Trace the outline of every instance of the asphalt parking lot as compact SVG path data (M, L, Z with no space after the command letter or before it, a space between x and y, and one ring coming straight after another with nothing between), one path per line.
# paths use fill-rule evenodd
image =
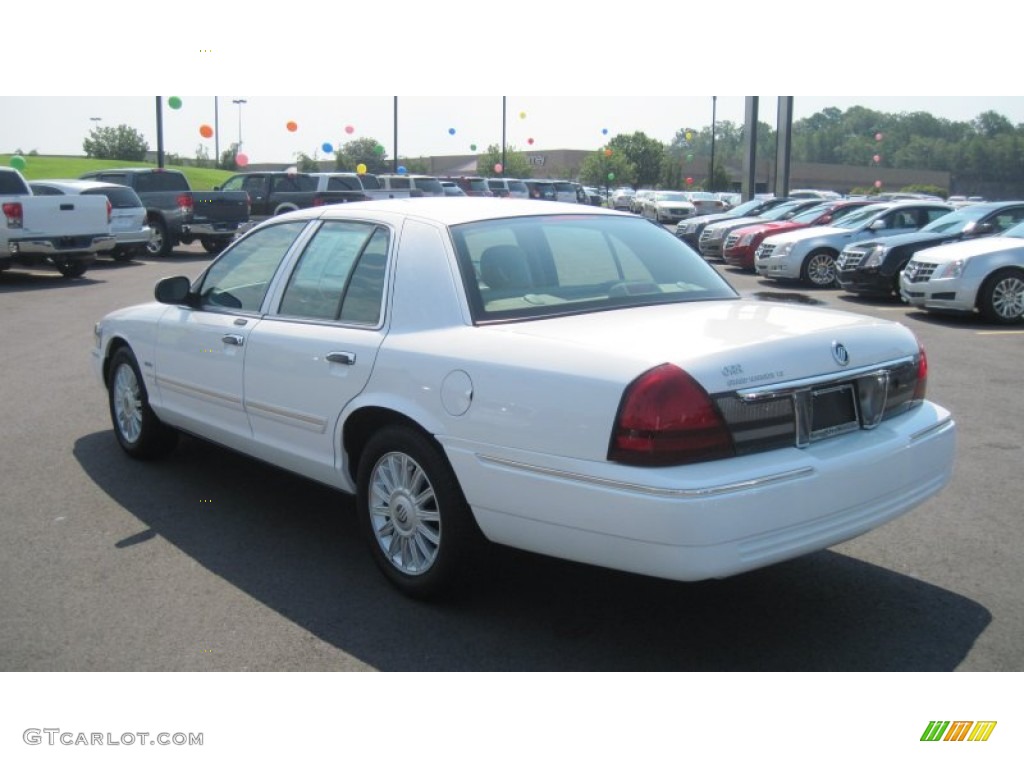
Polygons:
M80 280L63 280L54 270L0 273L4 360L0 561L0 670L19 670L740 670L1019 671L1024 669L1024 540L1021 383L1024 328L1004 329L973 319L933 317L894 302L853 298L837 290L804 290L719 267L739 291L771 300L817 303L902 322L917 332L929 355L929 397L953 411L959 427L958 461L953 481L938 497L886 526L830 550L727 580L681 585L495 548L488 571L455 602L422 605L403 597L383 581L358 537L351 502L342 494L193 439L186 439L168 460L154 464L131 461L119 450L110 428L106 397L88 367L93 323L109 310L149 299L156 279L173 274L198 275L210 258L196 246L177 249L171 257L118 264L101 260Z

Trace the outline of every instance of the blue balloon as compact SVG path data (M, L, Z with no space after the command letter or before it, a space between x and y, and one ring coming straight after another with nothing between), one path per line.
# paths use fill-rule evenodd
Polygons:
M607 135L608 131L607 127L602 129L602 134L605 135Z
M455 128L450 128L449 127L448 132L450 135L454 135L456 132Z
M333 145L329 142L324 142L322 145L322 150L326 153L332 153L334 150Z
M405 166L399 166L396 171L400 174L406 174L407 170Z

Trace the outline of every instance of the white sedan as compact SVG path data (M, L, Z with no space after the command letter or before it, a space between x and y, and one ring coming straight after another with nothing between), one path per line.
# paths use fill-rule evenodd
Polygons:
M561 203L484 199L415 198L354 203L303 210L268 220L231 245L197 278L167 277L155 286L156 301L112 312L96 325L92 364L108 393L114 436L132 457L155 458L173 449L178 431L188 432L356 495L357 512L374 558L386 577L409 595L428 596L458 584L490 541L567 559L682 581L724 577L802 555L862 534L920 504L947 484L954 458L955 424L949 412L926 399L927 362L915 336L903 325L839 311L740 298L712 267L664 229L629 214Z
M973 313L977 311L988 320L1001 324L1024 323L1024 247L1021 240L1024 235L1024 224L1019 224L999 236L967 240L922 250L915 254L900 275L900 293L904 300L916 307L939 312Z

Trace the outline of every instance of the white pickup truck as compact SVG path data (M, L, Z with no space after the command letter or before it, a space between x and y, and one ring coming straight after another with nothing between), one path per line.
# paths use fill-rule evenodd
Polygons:
M111 232L112 206L105 196L81 196L69 197L35 196L21 173L15 168L0 168L0 272L16 265L26 266L53 265L65 277L80 277L96 259L97 252L112 249L116 244L116 238Z

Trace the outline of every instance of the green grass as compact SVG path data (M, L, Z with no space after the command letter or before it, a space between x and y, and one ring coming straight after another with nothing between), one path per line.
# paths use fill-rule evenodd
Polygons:
M23 156L26 162L22 175L28 180L51 179L75 179L85 172L120 167L155 167L154 163L97 159L74 156ZM191 187L198 190L211 189L223 182L235 172L214 169L167 165L167 168L182 171L188 179ZM0 153L0 166L9 166L12 155Z

